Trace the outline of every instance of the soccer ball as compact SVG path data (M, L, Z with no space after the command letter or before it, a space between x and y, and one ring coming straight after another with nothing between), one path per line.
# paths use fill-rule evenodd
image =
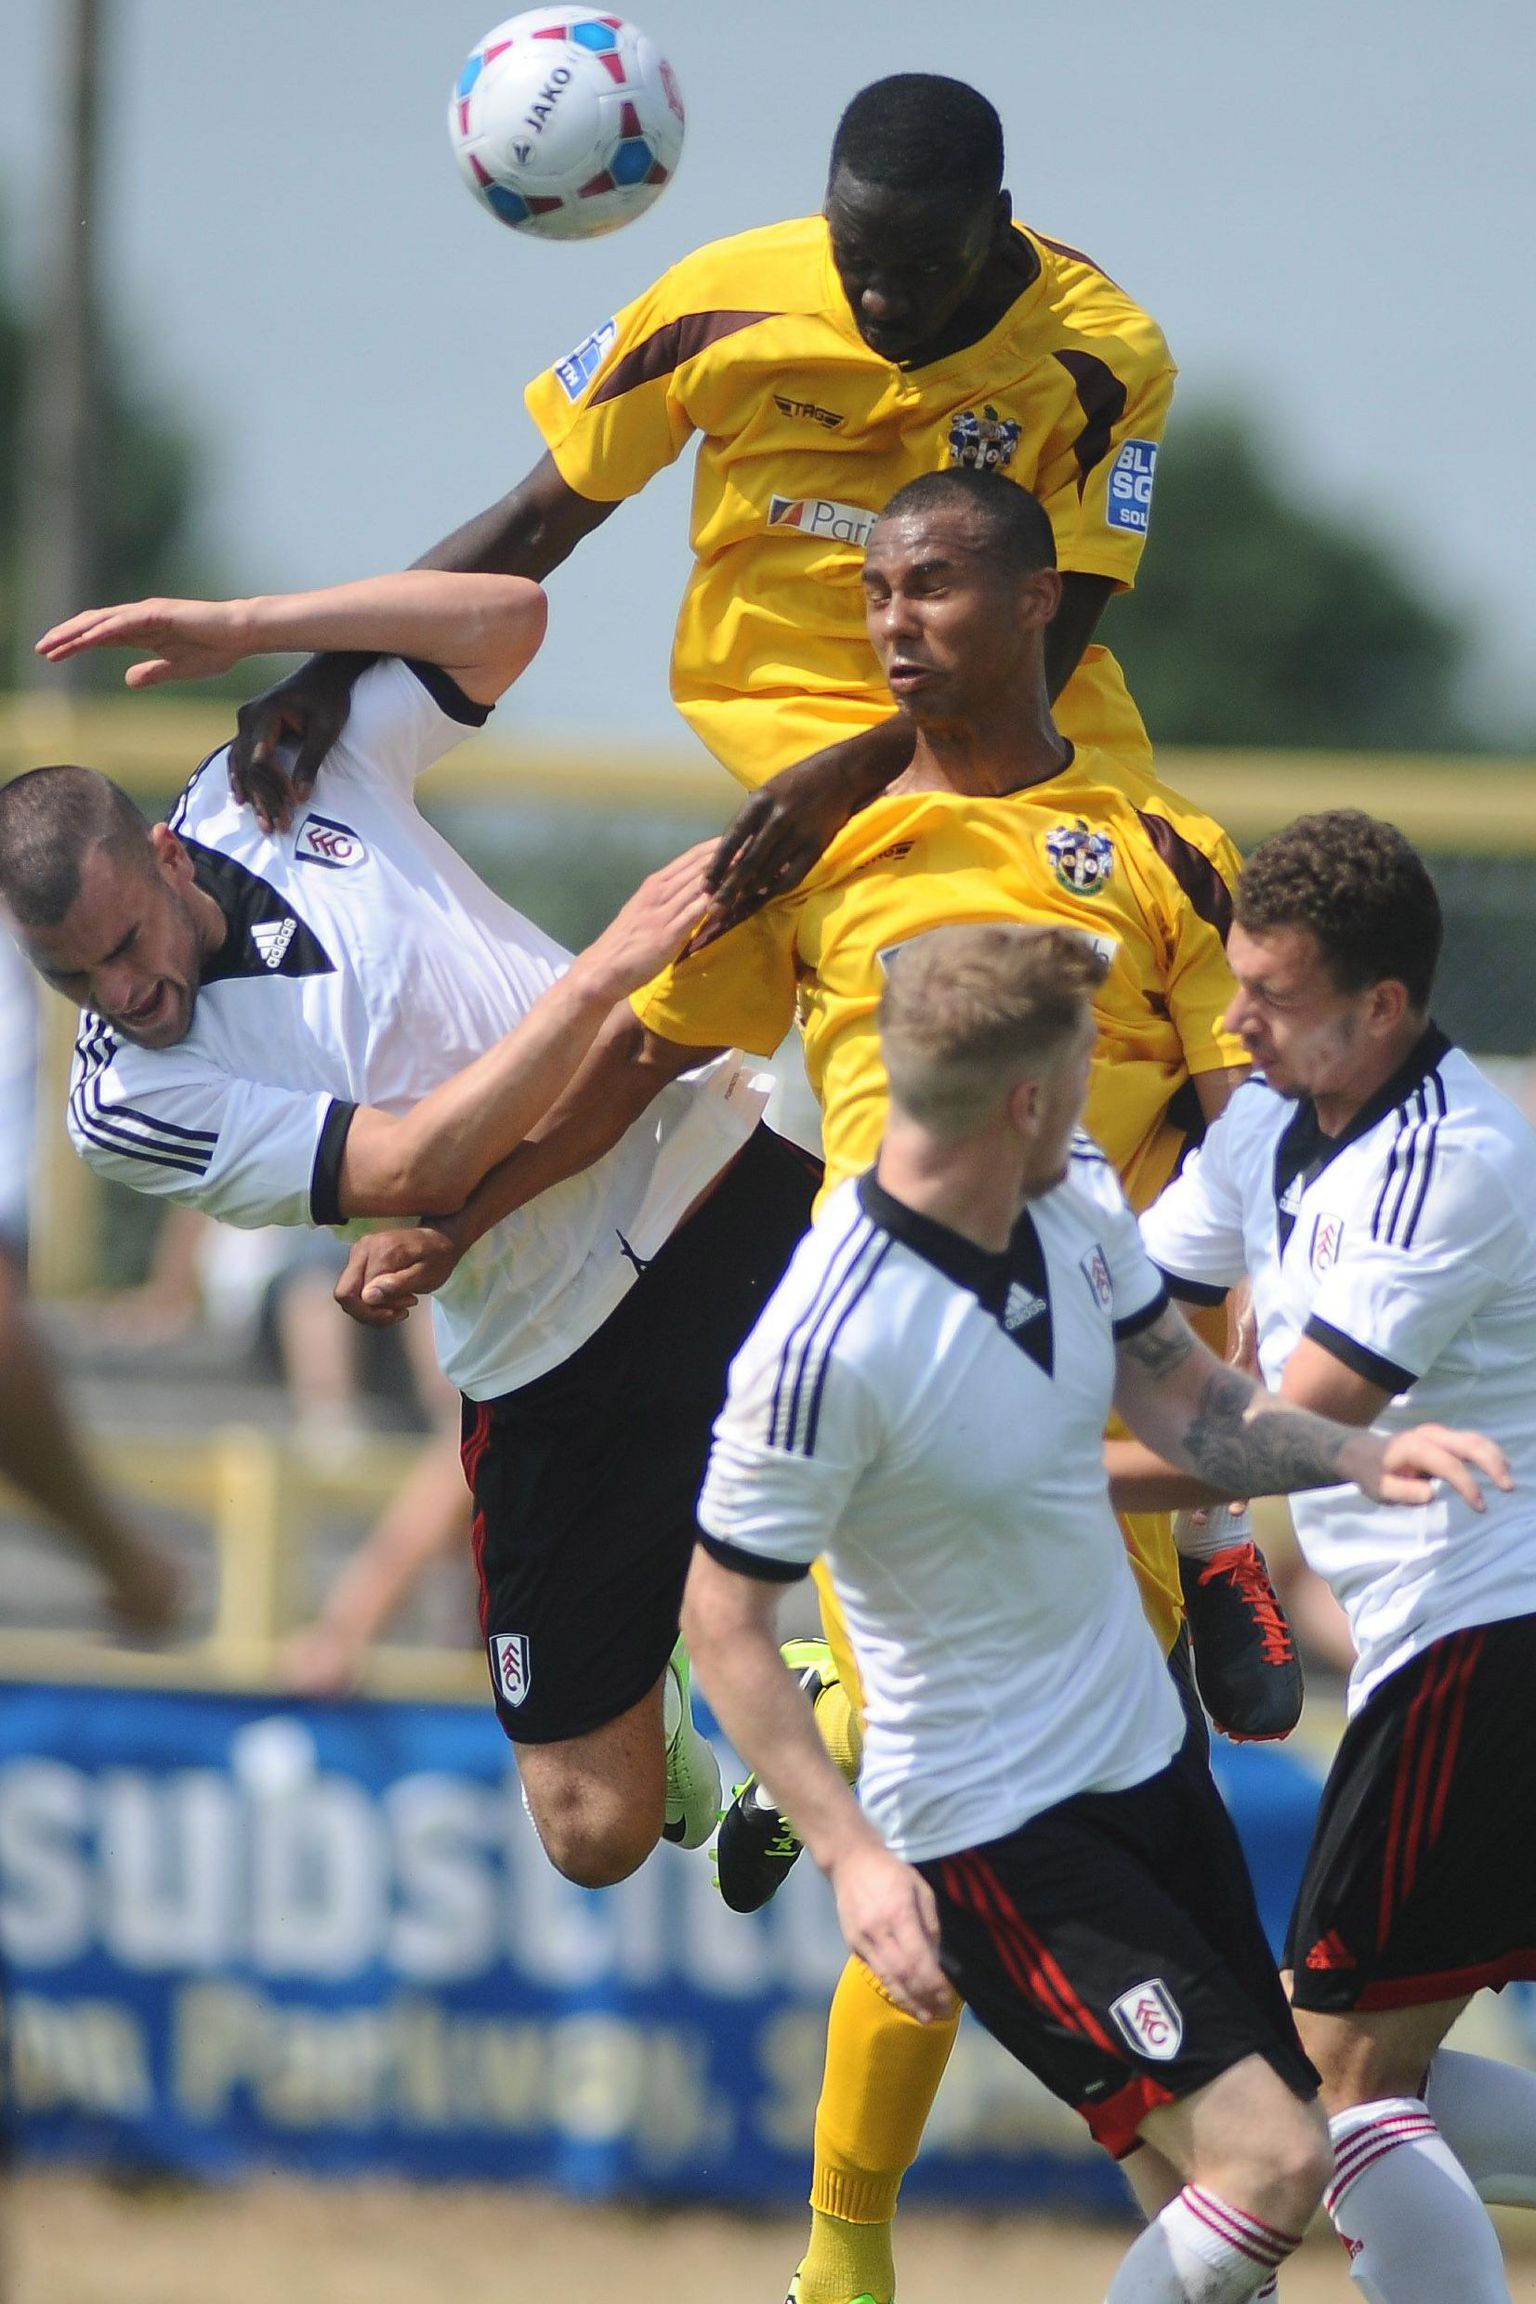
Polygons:
M534 10L505 20L479 41L460 73L449 103L449 129L460 171L479 200L505 224L548 239L593 237L630 222L652 204L675 170L682 148L685 114L675 74L648 36L622 18L590 9L554 7Z

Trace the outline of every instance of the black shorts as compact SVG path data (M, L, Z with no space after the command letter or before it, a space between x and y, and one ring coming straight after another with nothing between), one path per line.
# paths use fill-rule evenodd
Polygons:
M695 1509L729 1367L808 1225L821 1171L814 1159L761 1126L708 1197L666 1243L600 1329L559 1366L495 1401L463 1404L463 1461L474 1504L473 1537L493 1692L501 1724L514 1742L550 1743L582 1735L624 1714L657 1684L676 1639L682 1590L697 1532Z
M1301 2047L1261 1924L1237 1837L1192 1730L1180 1755L1155 1777L1124 1792L1076 1795L993 1843L918 1865L938 1897L944 1972L987 2029L1056 2095L1079 2112L1097 2141L1118 2159L1134 2150L1147 2112L1195 2092L1250 2055L1261 2055L1298 2096L1310 2100L1319 2083Z
M1536 1974L1536 1744L1530 1704L1536 1681L1536 1616L1525 1616L1449 1634L1388 1676L1348 1725L1328 1777L1286 1948L1296 2006L1327 2013L1423 2005Z

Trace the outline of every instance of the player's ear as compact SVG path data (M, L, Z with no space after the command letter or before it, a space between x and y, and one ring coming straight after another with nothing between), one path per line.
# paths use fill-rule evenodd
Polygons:
M1412 1004L1406 987L1399 979L1385 978L1371 987L1367 1012L1371 1028L1380 1035L1384 1036L1397 1031Z
M1044 629L1052 622L1060 607L1063 587L1060 572L1051 566L1035 570L1021 585L1020 598L1027 630Z
M1005 187L998 193L994 211L994 236L1000 239L1011 230L1013 215L1011 195Z
M191 857L180 837L165 822L157 822L149 830L149 843L157 865L165 876L178 883L192 881L194 875Z
M1009 1121L1016 1133L1025 1141L1032 1141L1038 1132L1042 1091L1042 1083L1038 1077L1026 1077L1016 1082L1008 1095L1006 1108Z

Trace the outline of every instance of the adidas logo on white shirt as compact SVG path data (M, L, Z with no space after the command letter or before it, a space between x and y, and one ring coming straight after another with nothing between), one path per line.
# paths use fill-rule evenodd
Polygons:
M1010 1334L1036 1317L1047 1309L1046 1300L1016 1281L1010 1283L1003 1313L1003 1325Z
M262 923L252 926L251 935L259 956L267 969L272 972L279 968L295 933L296 921L292 918L280 922Z

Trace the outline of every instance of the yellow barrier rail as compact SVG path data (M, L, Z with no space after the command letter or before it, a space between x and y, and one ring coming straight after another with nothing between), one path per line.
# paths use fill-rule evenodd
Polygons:
M404 1475L411 1444L381 1440L363 1467L327 1474L302 1461L269 1433L229 1428L184 1438L116 1437L102 1447L108 1476L149 1500L193 1510L210 1521L219 1570L219 1598L213 1630L202 1640L168 1651L134 1651L59 1633L0 1631L0 1677L200 1688L278 1688L278 1645L293 1621L295 1546L318 1509L342 1501L376 1508ZM1390 818L1433 855L1536 856L1536 760L1168 749L1159 756L1164 776L1249 844L1298 813L1349 803ZM690 815L704 827L725 822L738 797L729 777L700 749L686 745L638 749L601 739L563 745L487 738L472 739L429 773L425 795L442 805L531 805L619 814ZM146 803L165 802L232 729L230 707L164 697L85 700L30 696L0 698L0 780L45 761L82 760L105 769ZM71 1293L90 1283L95 1239L93 1178L68 1150L59 1122L75 1018L62 1002L49 1001L43 1113L48 1144L35 1234L34 1281L42 1293ZM364 1695L483 1701L485 1676L477 1654L382 1644L370 1654L359 1688Z
M1536 759L1169 747L1160 750L1159 766L1167 781L1214 815L1242 843L1251 843L1299 813L1348 803L1390 818L1431 854L1536 855ZM431 770L423 785L429 799L444 804L524 803L625 813L695 813L708 822L722 822L736 804L737 788L706 752L688 743L638 748L601 737L563 744L484 737L472 739ZM82 760L105 770L144 800L164 799L177 790L198 762L230 736L233 715L227 706L156 697L88 700L29 696L0 698L0 780L43 761Z
M298 1570L308 1529L322 1513L343 1507L373 1514L399 1486L422 1443L383 1435L372 1440L364 1463L336 1468L319 1467L291 1451L281 1436L240 1425L194 1434L96 1436L95 1449L103 1479L147 1504L193 1512L210 1525L218 1577L214 1619L207 1635L174 1648L135 1649L74 1633L29 1629L0 1629L0 1679L154 1687L281 1690L280 1644L300 1619ZM360 1695L457 1702L484 1701L485 1671L478 1650L380 1643L367 1653L357 1686ZM0 1511L28 1517L26 1502L0 1482Z

